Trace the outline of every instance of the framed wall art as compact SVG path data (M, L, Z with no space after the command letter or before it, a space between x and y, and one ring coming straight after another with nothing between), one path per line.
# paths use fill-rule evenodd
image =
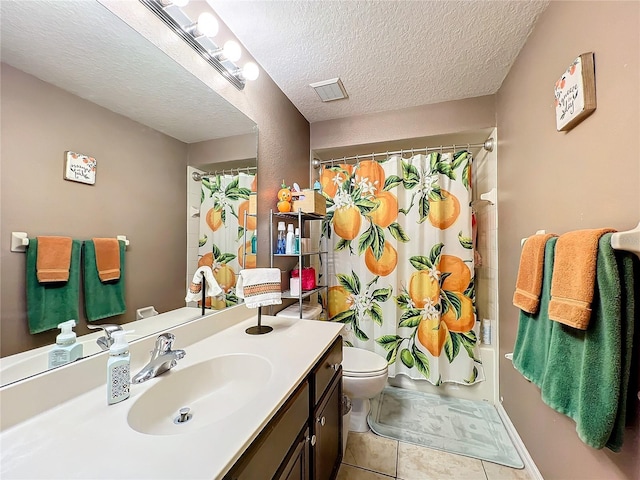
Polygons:
M558 131L569 131L596 110L595 69L593 52L583 54L576 58L556 82L554 90L555 99L556 125Z
M70 151L65 151L65 162L64 179L87 184L94 185L96 181L96 169L97 163L96 159L90 156Z

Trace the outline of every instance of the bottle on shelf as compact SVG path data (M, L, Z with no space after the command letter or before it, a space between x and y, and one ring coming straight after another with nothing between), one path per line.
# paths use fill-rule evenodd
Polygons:
M293 224L289 224L287 228L285 252L287 254L293 254L294 246L294 229Z
M294 239L293 252L291 253L295 254L299 254L300 252L300 230L299 228L295 228Z
M285 254L286 248L285 222L281 221L278 224L278 232L276 250L275 254Z
M251 239L251 252L252 254L256 254L257 252L257 230L255 230Z

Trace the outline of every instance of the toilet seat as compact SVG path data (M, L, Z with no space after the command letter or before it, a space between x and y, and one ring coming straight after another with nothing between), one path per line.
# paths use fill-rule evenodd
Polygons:
M343 372L343 376L350 377L374 377L382 375L387 375L388 365L384 358L373 352L354 347L343 347L343 359L342 364Z

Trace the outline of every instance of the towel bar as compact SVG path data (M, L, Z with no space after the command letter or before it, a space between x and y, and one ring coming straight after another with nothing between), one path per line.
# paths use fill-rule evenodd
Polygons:
M613 233L611 239L611 244L614 249L628 251L634 253L640 258L640 221L634 229L628 231Z
M11 252L25 253L26 249L29 244L29 238L27 232L11 232ZM124 242L126 247L130 246L130 242L125 235L117 235L116 238Z

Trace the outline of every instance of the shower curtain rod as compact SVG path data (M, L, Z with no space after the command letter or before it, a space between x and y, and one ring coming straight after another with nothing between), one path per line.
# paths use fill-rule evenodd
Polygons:
M203 177L211 176L228 174L237 173L244 173L242 172L249 173L255 171L257 171L257 167L241 167L239 168L224 169L218 171L198 173L200 172L193 172L192 176L193 180L197 181L201 181Z
M345 163L354 160L358 161L361 159L370 157L396 155L402 155L405 153L419 153L424 152L425 154L431 152L449 150L455 150L458 148L468 148L466 149L482 147L489 152L493 151L495 144L494 138L490 137L484 143L470 144L456 144L445 146L418 148L367 154L358 155L326 160L320 160L316 159L312 162L315 169L320 168L321 165L330 163L333 164L338 162Z

